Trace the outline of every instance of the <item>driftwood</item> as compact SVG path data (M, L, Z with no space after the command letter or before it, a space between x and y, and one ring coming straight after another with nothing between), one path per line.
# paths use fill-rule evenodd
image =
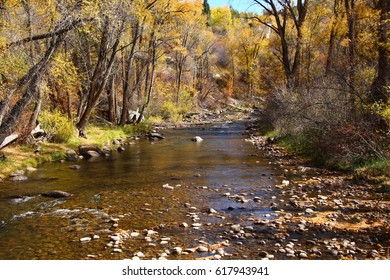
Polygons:
M0 150L6 147L16 141L19 137L19 135L17 134L12 134L8 136L7 136L1 144L0 146Z

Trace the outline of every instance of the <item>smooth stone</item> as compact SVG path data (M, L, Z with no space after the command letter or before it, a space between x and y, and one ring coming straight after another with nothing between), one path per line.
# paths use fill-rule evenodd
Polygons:
M144 258L146 256L141 252L139 252L135 255L140 258Z
M121 241L122 238L119 236L110 236L110 240L115 242L120 241Z
M283 180L282 183L283 186L289 186L290 185L290 181L286 180Z
M196 136L192 138L191 141L196 142L200 142L204 140L199 136Z
M122 249L118 248L115 248L114 250L113 248L113 252L118 253L122 253Z
M93 158L100 157L100 154L98 152L94 151L87 151L86 154L86 156Z
M299 254L299 257L302 258L307 258L308 257L307 254L302 252L302 253Z
M314 210L310 208L307 208L305 211L306 214L310 214L314 213Z
M39 170L36 168L32 167L28 167L25 169L29 172L33 172Z
M184 222L180 224L180 228L181 227L187 228L188 226L188 224Z
M199 246L197 249L197 251L201 253L204 252L208 252L209 251L207 247L203 246Z
M57 198L64 198L72 196L72 194L62 191L56 190L54 191L42 194L42 196L46 197Z
M197 228L203 225L200 223L194 223L193 222L192 227L196 227Z
M180 247L177 247L173 248L173 249L172 253L175 254L176 254L180 255L183 251L184 250Z
M91 241L91 237L82 237L84 238L80 238L80 242L87 242Z

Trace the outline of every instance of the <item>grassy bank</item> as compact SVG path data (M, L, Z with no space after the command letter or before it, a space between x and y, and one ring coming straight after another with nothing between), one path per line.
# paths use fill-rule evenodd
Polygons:
M55 143L45 142L40 144L41 150L38 154L34 153L36 147L29 145L11 145L0 152L5 155L6 159L4 161L0 161L0 178L4 179L17 170L25 169L29 167L37 167L44 162L57 161L65 158L66 150L71 149L77 150L79 145L95 145L102 147L106 145L111 146L114 139L124 138L142 133L151 129L151 126L147 122L132 126L118 127L113 127L98 125L89 125L85 131L87 135L87 139L78 137L76 131L69 140L64 143Z
M344 160L343 158L334 158L333 155L329 155L313 145L311 141L302 135L280 135L276 130L263 130L260 132L267 137L277 139L276 144L284 148L288 151L301 157L309 159L314 165L340 171L352 173L357 179L361 179L371 183L384 183L390 181L390 158L372 158L368 160L362 160L360 158Z

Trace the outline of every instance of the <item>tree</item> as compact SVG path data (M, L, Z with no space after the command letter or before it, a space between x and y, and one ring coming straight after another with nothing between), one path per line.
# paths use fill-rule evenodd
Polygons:
M372 102L376 102L380 101L385 103L389 100L390 72L390 42L389 38L390 26L390 1L384 0L373 0L374 6L379 11L380 15L380 19L379 24L377 29L378 36L377 34L378 40L377 44L378 52L378 58L376 70L376 76L373 83L370 98Z
M293 5L293 1L289 0L254 0L254 2L262 7L266 13L266 17L253 17L261 23L268 27L278 35L281 45L281 57L280 59L283 65L288 88L293 89L300 86L300 77L301 55L303 40L302 28L305 21L308 9L309 0L298 0L296 7ZM296 34L295 38L295 43L292 47L288 39L287 27L289 23L289 19L293 21L294 31Z

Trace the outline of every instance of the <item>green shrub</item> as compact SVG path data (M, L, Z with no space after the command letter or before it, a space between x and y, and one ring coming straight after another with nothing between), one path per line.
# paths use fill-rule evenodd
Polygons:
M39 121L43 130L44 130L51 136L50 141L58 143L64 143L68 141L73 135L75 131L75 127L71 121L67 117L57 110L52 112L48 111L42 111L39 118Z
M165 101L162 107L161 112L162 118L167 121L178 122L182 121L182 116L180 113L180 109L173 102L169 101Z

